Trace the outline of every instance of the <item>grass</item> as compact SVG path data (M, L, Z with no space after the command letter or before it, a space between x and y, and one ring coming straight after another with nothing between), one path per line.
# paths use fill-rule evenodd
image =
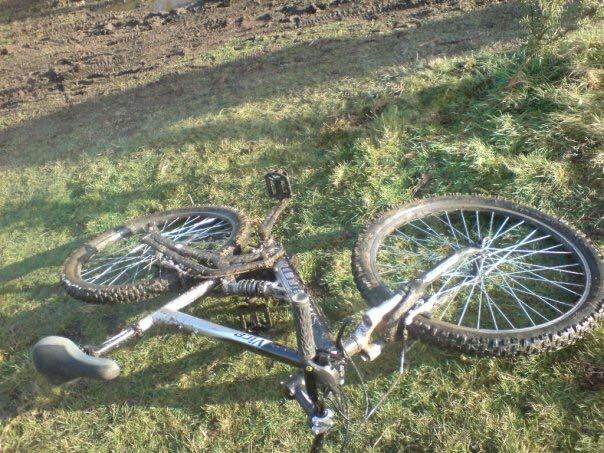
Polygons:
M305 451L310 439L296 403L280 401L277 383L290 372L288 367L211 340L162 330L115 354L124 371L115 383L79 382L56 390L34 374L29 350L39 337L49 334L67 335L82 343L95 342L158 304L159 300L131 306L89 306L70 299L56 284L60 262L82 241L135 215L197 202L234 205L257 219L271 204L264 196L261 176L267 168L284 167L291 171L298 194L292 214L277 228L306 280L333 322L365 306L353 284L349 266L353 235L377 213L421 195L455 192L501 195L551 212L592 234L602 230L603 96L604 47L597 23L574 34L525 65L525 55L512 36L483 43L482 49L432 50L434 35L441 41L456 39L437 22L426 25L403 43L393 37L387 25L341 22L302 32L232 44L192 58L215 72L187 76L189 90L144 115L111 95L99 102L113 103L109 113L83 109L67 120L53 113L36 124L40 131L4 140L10 160L4 160L0 185L0 297L0 446L5 451L58 450ZM549 355L514 359L473 358L419 344L408 357L409 368L400 385L370 424L353 424L351 450L486 451L603 451L604 393L584 386L583 364L603 365L604 333L601 327L577 345ZM375 363L365 367L370 395L375 399L390 385L397 358L394 347ZM233 324L235 301L212 300L193 312ZM276 338L294 344L287 313L279 311ZM362 408L361 388L354 380L347 389L357 418ZM342 429L328 439L327 450L338 451ZM476 12L499 18L507 5ZM241 72L231 75L232 63L248 57ZM423 56L403 54L408 47L421 50Z

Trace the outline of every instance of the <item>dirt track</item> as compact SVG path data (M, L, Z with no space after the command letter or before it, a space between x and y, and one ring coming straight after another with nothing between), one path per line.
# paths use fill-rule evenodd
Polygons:
M118 1L93 2L49 1L44 9L34 10L31 1L4 0L4 14L0 19L0 127L16 125L24 120L97 96L118 91L142 78L147 79L169 72L170 67L199 68L199 62L192 62L192 57L226 42L242 42L252 41L265 34L300 29L346 18L354 18L370 21L388 16L394 30L421 26L422 18L437 14L444 9L460 8L455 1L389 0L382 2L373 0L367 1L335 0L325 3L240 0L225 0L190 3L186 6L164 11L157 8L158 2L146 2L141 5Z

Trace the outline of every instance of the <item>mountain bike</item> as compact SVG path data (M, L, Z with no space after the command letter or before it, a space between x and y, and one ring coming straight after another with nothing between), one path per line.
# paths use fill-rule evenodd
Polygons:
M332 335L325 317L310 296L282 244L273 238L272 229L292 199L291 181L284 170L274 170L264 176L269 196L279 201L258 227L257 240L252 242L248 220L234 208L218 206L196 206L151 214L113 229L90 240L67 258L60 278L68 294L80 300L96 303L123 303L140 301L178 290L180 295L99 345L80 348L70 340L55 336L43 338L32 348L35 367L55 385L79 378L115 379L121 372L117 362L103 356L157 326L170 326L235 343L255 353L289 364L298 370L282 383L286 396L297 401L306 414L316 445L334 425L338 411L335 406L350 365L358 371L352 359L356 354L366 361L376 360L385 344L420 338L459 351L496 355L531 354L555 350L576 341L601 318L604 311L602 275L604 267L597 251L583 235L561 221L532 208L501 199L467 195L440 196L416 201L383 214L361 232L351 260L356 286L371 307L362 313L359 323L343 322L336 335ZM247 302L240 313L241 329L224 326L187 314L183 309L208 296L243 296ZM273 327L269 303L290 305L297 339L296 348L280 344L259 334Z

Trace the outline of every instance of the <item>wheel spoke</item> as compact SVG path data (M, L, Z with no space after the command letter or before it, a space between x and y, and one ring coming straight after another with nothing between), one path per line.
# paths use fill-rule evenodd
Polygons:
M477 276L474 278L474 282L469 294L468 298L466 301L462 314L458 323L458 325L461 325L461 323L465 315L468 305L478 283L483 281L480 277L484 264L484 260L482 260L480 264L479 268L477 272ZM479 308L479 313L478 315L480 320L480 306ZM479 319L478 322L479 324Z
M476 328L479 329L480 329L481 310L482 308L482 291L480 291L478 297L478 307L477 324ZM480 282L482 285L482 280Z
M446 324L482 331L504 331L538 327L568 315L577 305L589 287L587 267L579 252L573 246L572 238L566 239L564 234L526 213L505 209L457 205L447 210L442 208L412 217L396 225L392 232L381 240L374 268L388 286L394 290L403 278L407 283L464 247L477 247L481 250L442 274L438 282L430 286L430 291L439 303L434 319L440 319Z
M134 262L136 263L130 263L123 267L115 268L111 269L110 273L109 270L102 273L89 280L90 283L96 283L98 279L105 275L109 277L96 284L102 285L107 283L106 282L112 277L110 275L113 273L118 272L123 270L127 270L132 268L138 264L138 262ZM138 261L146 262L146 260L142 259Z
M118 281L121 276L125 274L128 270L132 269L135 267L140 265L140 262L136 263L135 263L128 266L120 273L107 283L108 278L105 282L101 283L104 284L112 285L117 281Z
M547 322L551 319L546 317L527 303L525 302L516 295L516 293L506 280L502 289L510 294L521 306L527 308L533 312L538 315ZM530 317L524 308L522 308L531 321L532 324L535 325L534 321Z
M469 242L471 241L469 237L465 236L462 232L453 226L449 216L447 212L445 212L445 216L447 220L447 224L448 224L453 234L456 241L457 245L459 245L459 242L455 233L456 232L460 234L458 235L465 237L468 241ZM440 220L440 217L436 217L439 218Z
M199 217L190 220L194 223L189 224L186 222L182 225L175 229L171 230L164 230L165 235L174 239L178 239L184 235L188 235L198 233L207 228L211 228L217 224L213 223L218 219L210 218L203 218L198 222L194 222Z
M487 247L491 245L495 239L496 240L498 238L501 231L505 226L509 220L509 217L506 217L498 229L495 234L488 243L487 246Z
M509 251L511 250L515 252L517 249L519 245L526 245L540 241L548 238L552 236L546 235L530 240L531 241L527 241L525 240L529 237L528 236L519 243L504 248L496 249L487 248L485 249L489 251L496 250L497 253ZM536 233L537 230L532 231Z
M482 294L485 294L486 303L492 318L495 329L495 330L499 330L498 327L497 323L492 307L489 297L484 287L484 283L481 279L480 283L481 297L482 299Z
M123 263L141 258L140 254L139 256L127 257L112 257L113 262L107 262L100 265L94 268L85 271L80 274L83 276L90 274L91 272Z
M563 302L556 299L554 299L544 295L538 295L528 288L529 287L522 287L527 288L527 291L524 290L516 287L516 291L527 294L528 295L533 295L536 297L568 307L573 307L576 305L567 302ZM520 282L514 281L518 284Z
M435 235L430 233L430 232L423 229L416 225L411 222L408 225L422 232L427 235L427 236L436 238L437 239L443 239L443 237L439 235Z
M492 210L489 225L489 238L491 238L492 234L493 223L494 219L495 212L493 211Z
M480 228L480 223L478 210L475 211L476 217L476 227L478 238L479 241L483 240L482 239Z
M152 268L157 259L151 247L138 241L139 235L145 232L135 233L126 231L112 243L93 255L80 271L80 275L85 281L99 285L114 285L141 280L157 274ZM210 244L214 241L228 238L232 231L232 225L222 218L199 215L189 215L174 218L160 222L157 226L161 235L177 243L190 244L201 247L197 244ZM161 276L161 266L159 266L159 275ZM121 244L123 239L126 244Z
M512 328L512 329L516 329L514 325L497 304L491 297L485 287L485 294L490 304L492 304L500 314L508 323Z
M548 283L558 284L579 287L584 287L584 284L562 281L554 280L546 277L546 276L536 273L542 269L529 269L523 266L528 263L518 264L520 263L514 263L521 268L520 270L508 271L499 270L493 275L515 275L519 278L534 280L539 280ZM533 278L529 278L521 274L528 274L533 276ZM585 275L580 273L579 275Z
M530 272L542 272L551 271L569 274L573 275L584 276L585 274L581 272L570 271L565 268L579 266L579 265L575 263L571 264L556 266L543 266L530 263L514 263L514 265L518 266L521 270L506 273L509 275L520 274ZM532 266L532 268L528 270L525 266Z
M536 255L541 254L553 255L572 254L572 252L566 251L551 251L555 248L563 246L562 244L556 244L558 245L551 246L541 250L536 250L538 251L527 249L529 250L519 249L513 250L513 253L517 253L528 252L521 255L510 258L507 263L516 261L521 260L527 257Z
M395 272L400 272L401 270L399 267L395 266L390 266L383 264L379 264L379 266L383 268L387 268L388 269L384 271L380 271L381 276L382 275L386 275L391 274Z
M529 288L524 285L520 282L512 277L507 277L514 283L524 289L515 288L517 292L521 292L525 294L531 295L537 298L544 303L559 313L561 314L565 313L563 311L551 304L543 297L533 291ZM558 303L563 304L562 302L558 301ZM565 304L567 305L573 305L569 304Z
M524 220L523 220L509 228L503 232L500 233L490 240L487 246L487 249L491 245L496 241L503 237L507 234L515 229L521 225L524 224Z
M442 292L441 296L450 292L454 293L449 297L449 299L447 305L443 311L440 316L440 319L444 319L443 318L447 312L453 301L457 296L457 295L461 289L466 283L466 282L470 278L466 278L462 283L447 290Z
M193 230L199 226L213 223L217 219L213 218L203 218L198 222L194 222L201 218L197 216L198 217L188 217L186 221L182 224L177 227L178 228L168 230L166 229L161 232L163 232L174 237L178 237L181 233L185 233L189 231Z
M418 242L418 240L407 235L398 229L395 230L397 234L404 237L404 238L409 240L413 242L420 247L427 251L431 254L433 253L430 249Z
M195 228L197 228L204 224L204 221L196 224L191 225L189 228L185 229L178 230L166 232L165 236L173 240L178 241L185 237L196 235L201 235L205 238L209 235L205 234L215 228L219 228L222 224L217 224L207 227L203 227L199 230Z
M106 269L104 271L90 279L89 282L93 283L103 276L114 272L119 271L131 265L133 263L129 262L124 266L120 266L116 267L113 265ZM140 262L141 261L145 261L145 257L144 256L142 257L138 257ZM122 264L124 263L120 263L118 264Z
M570 285L583 287L583 285L574 284L563 282L556 281L548 279L537 278L533 278L524 276L518 276L517 274L516 278L519 279L534 281L540 281L546 283L548 283L565 290L570 293L574 294L581 297L582 294L572 290L562 285L562 283ZM498 273L495 275L503 277L507 277L507 273Z
M143 263L141 262L140 261L136 268L134 274L131 279L131 283L132 282L136 281L136 277L137 277L140 270L140 265ZM161 266L160 269L159 267L161 275Z
M164 224L160 230L162 232L164 231L178 221L180 219L177 217L168 223L168 221L164 221ZM188 221L188 220L190 217L186 220Z
M460 210L461 217L465 232L466 232L466 236L468 239L468 241L472 242L471 238L466 222L465 217L463 213L463 210Z
M502 263L505 262L506 258L514 251L514 248L509 249L506 254L488 268L485 272L485 276L492 272L495 269ZM524 244L524 241L526 241L533 235L538 231L535 229L530 233L520 242L515 245L516 249L517 248Z
M477 282L475 282L471 288L471 289L465 303L459 320L457 324L461 325L462 322L469 304L477 284Z
M536 325L534 321L530 315L527 311L525 307L525 304L516 296L514 292L509 290L509 284L508 286L505 282L505 286L501 286L501 290L502 289L512 296L512 297L517 303L520 307L521 309L529 320L532 326Z
M441 240L442 240L446 243L447 242L447 238L441 234L436 232L433 228L428 225L423 219L418 219L426 228L434 234L434 238L435 237Z

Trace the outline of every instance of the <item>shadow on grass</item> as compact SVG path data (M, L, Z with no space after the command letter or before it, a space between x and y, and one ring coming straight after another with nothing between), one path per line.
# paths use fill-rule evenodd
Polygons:
M252 142L269 139L284 143L294 134L302 139L307 132L300 124L319 124L329 118L332 112L326 111L316 118L293 114L276 124L264 118L234 120L221 118L221 111L273 98L301 97L305 90L348 78L366 77L383 67L412 64L418 59L468 53L512 37L516 17L511 6L495 5L489 8L426 23L419 29L368 38L326 39L295 45L269 53L252 55L212 67L166 76L153 83L75 105L0 132L0 145L5 151L0 157L0 164L10 169L23 169L58 162L74 163L100 155L116 160L129 160L140 147L161 145L164 140L181 146L192 143L201 148L226 138ZM265 390L275 386L277 379L273 376L215 384L204 384L194 389L157 389L160 385L175 381L183 371L200 368L232 356L238 349L233 346L213 346L171 363L159 363L123 378L115 384L116 392L93 392L94 396L81 402L72 398L67 405L77 409L126 400L131 393L143 404L163 404L198 411L200 397L217 402L275 399L279 393ZM35 201L36 209L17 200L3 208L0 227L6 229L22 224L41 226L58 230L70 224L74 235L80 234L82 222L108 212L120 212L131 204L150 199L166 200L174 185L151 184L135 191L110 194L92 203L83 196L82 189L74 186L71 199L58 203L41 194ZM64 333L77 337L81 335L79 323L86 312L83 308L71 317L60 318L55 308L48 302L30 311L24 311L2 324L13 326L25 326L27 340L14 345L13 349L27 356L26 349L33 343L35 323L53 319L44 328L61 324ZM50 250L41 251L0 269L0 283L7 283L42 267L58 266L81 240L74 240ZM349 239L345 232L324 233L309 238L293 251L299 252L321 248L348 247ZM41 302L50 295L61 300L56 286L51 285L40 293L33 289L27 296ZM324 184L325 172L318 171L304 183L320 187ZM212 118L199 125L176 128L179 122L202 117ZM249 167L275 164L267 156L258 156ZM486 33L494 19L507 33ZM115 307L104 307L91 316L93 322L104 325L117 322L99 323L100 313ZM132 315L143 308L119 308L121 315ZM75 302L62 300L62 309L65 313L74 308ZM317 165L329 166L329 156L317 156ZM22 382L29 382L32 376L24 376ZM89 384L79 384L84 391ZM23 373L32 371L25 367Z
M494 5L488 8L427 22L420 28L367 38L325 39L297 44L267 53L258 53L214 66L166 76L152 83L64 108L56 112L7 129L0 133L0 144L6 151L0 158L0 164L10 167L24 167L56 161L73 160L102 153L117 146L121 159L145 144L156 143L158 136L165 135L180 121L204 116L213 118L211 122L181 131L169 139L180 144L193 141L201 146L206 142L227 138L239 138L252 141L267 137L282 140L290 133L298 133L299 118L289 118L278 128L262 119L244 120L239 124L219 119L222 110L277 97L299 96L305 90L328 82L334 83L341 79L366 76L384 66L412 64L419 59L468 53L513 37L517 18L515 7L508 5ZM502 32L489 32L495 21Z
M263 358L263 376L254 378L248 376L212 383L192 376L194 387L183 389L178 385L183 375L199 372L215 376L230 366L224 363L238 360L238 355L250 353L236 345L227 342L211 341L199 349L175 360L165 359L148 361L149 365L142 369L124 374L109 383L99 383L92 380L82 380L63 386L66 392L61 399L53 403L53 407L77 410L107 406L117 403L126 403L138 406L158 405L182 408L196 414L202 404L227 404L246 401L267 401L280 399L279 381L286 377L282 371L271 371L276 362ZM43 304L34 309L20 313L11 319L8 324L3 323L2 340L7 361L31 348L38 339L46 334L66 336L81 345L89 344L91 328L86 323L94 322L97 331L101 330L108 334L113 334L125 327L127 318L139 317L164 303L170 295L141 303L109 306L88 305L72 300L50 304ZM0 412L6 417L12 417L30 406L26 392L20 383L31 382L32 373L37 374L30 362L21 365L11 377L1 385L0 390L9 397L0 407ZM235 305L222 298L206 300L191 311L198 316L237 328L236 323L238 312ZM123 355L140 348L151 350L151 346L143 344L158 339L163 342L181 341L183 337L195 334L179 334L177 330L166 327L157 327L146 333L141 340L128 342L121 349ZM288 324L282 318L277 326L262 335L268 338L279 337L288 332ZM53 321L41 329L42 320L55 318L65 313L61 321L62 329L53 332ZM56 285L48 285L44 291L49 294L60 291ZM44 388L48 385L42 376L36 376ZM286 308L282 307L276 314L281 318ZM93 337L104 338L104 333L98 333ZM90 316L93 310L95 314L93 320ZM90 397L87 390L94 390Z
M278 125L264 118L234 120L221 118L220 111L275 97L299 96L305 89L344 78L367 76L382 66L407 64L421 58L468 53L512 36L515 7L507 5L494 5L484 10L474 11L426 23L420 29L370 38L331 39L293 45L267 54L257 54L204 69L166 76L153 83L75 105L0 132L0 145L5 152L0 155L0 165L10 168L26 168L58 161L76 162L84 157L109 156L116 162L130 158L131 154L142 147L168 140L183 146L192 142L201 149L207 144L229 138L253 143L268 138L281 143L293 134L302 137L307 133L299 124L321 124L332 112L323 112L324 118L310 118L302 114L285 117ZM106 194L100 199L92 201L83 196L86 189L73 182L68 201L56 202L42 193L33 201L21 202L17 200L3 207L0 228L11 228L20 223L54 229L68 227L76 236L87 221L109 212L120 212L133 203L167 199L176 185L154 183L150 178L147 185L134 191ZM0 283L9 281L43 266L60 265L77 240L55 249L43 251L0 269ZM345 244L338 236L346 231L309 242L295 251L303 251L316 245L327 247L334 242ZM212 119L199 126L182 128L170 135L175 125L185 119L208 116ZM248 166L251 172L274 163L269 157L260 155ZM312 187L321 187L325 174L318 171L313 178L303 183ZM500 27L509 29L507 33L487 33L495 16ZM329 156L315 156L327 165Z
M249 401L274 401L280 399L279 380L285 377L284 373L275 373L270 371L270 361L261 377L248 377L227 379L213 384L214 378L201 383L194 378L191 388L177 388L180 377L195 370L207 375L209 369L210 376L227 372L225 362L238 360L238 356L245 353L241 348L224 342L213 342L209 346L173 361L154 364L139 371L122 376L115 381L107 385L107 391L101 391L97 394L103 401L81 401L80 410L87 407L104 406L127 401L131 404L145 406L152 404L186 409L195 414L203 404L226 404ZM97 387L96 383L82 382L83 387L90 385Z
M111 212L121 212L132 204L144 200L159 200L166 196L174 186L170 184L155 184L154 186L116 193L106 195L102 198L94 201L76 197L66 201L60 201L50 200L42 193L33 200L22 201L16 200L3 207L3 214L0 218L0 229L10 229L17 225L26 225L30 227L42 227L46 229L58 230L67 228L74 236L78 236L84 224L104 213ZM59 266L78 245L85 241L81 239L75 239L58 247L30 255L23 259L0 268L0 285L44 267ZM36 210L30 207L36 205Z

